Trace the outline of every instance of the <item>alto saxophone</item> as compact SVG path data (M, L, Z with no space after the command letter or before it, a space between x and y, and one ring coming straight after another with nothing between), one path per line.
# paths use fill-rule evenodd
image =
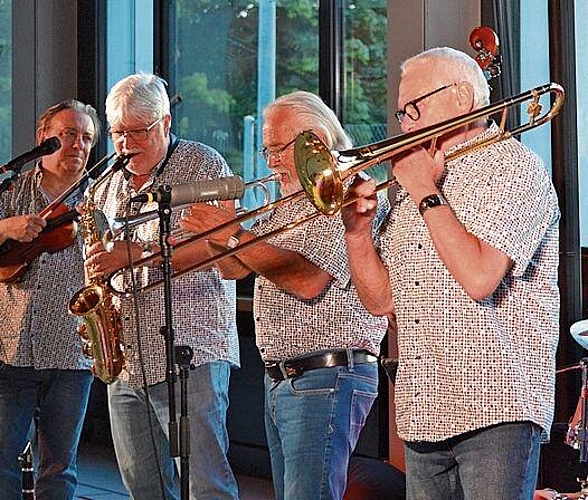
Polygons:
M79 325L77 329L84 342L83 351L84 355L93 360L92 373L107 384L114 382L124 367L125 362L120 313L113 303L113 295L108 287L106 277L92 277L86 279L87 285L76 293L69 302L69 314L83 318L83 322ZM102 236L107 222L103 213L95 207L93 194L97 186L107 178L106 174L90 188L86 200L85 213L81 215L79 222L84 248L88 249L96 242L103 241ZM121 155L111 169L110 174L127 163L131 155Z

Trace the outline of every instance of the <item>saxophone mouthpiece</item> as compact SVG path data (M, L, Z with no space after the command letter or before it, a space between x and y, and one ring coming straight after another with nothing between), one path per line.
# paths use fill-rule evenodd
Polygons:
M117 156L111 168L111 172L114 173L120 170L128 164L131 158L137 154L137 153L133 152L131 153L123 153Z

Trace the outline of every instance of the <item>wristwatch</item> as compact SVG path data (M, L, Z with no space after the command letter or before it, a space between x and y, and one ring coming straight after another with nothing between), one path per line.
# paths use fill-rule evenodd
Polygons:
M428 210L436 207L449 204L442 194L432 194L424 197L420 202L418 206L418 209L421 216Z
M239 229L232 235L231 235L227 241L226 246L227 248L232 249L238 246L240 242L240 240L241 236L247 231L241 226L239 226Z

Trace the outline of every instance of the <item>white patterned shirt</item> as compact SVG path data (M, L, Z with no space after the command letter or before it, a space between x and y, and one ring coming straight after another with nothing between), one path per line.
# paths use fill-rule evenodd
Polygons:
M254 317L257 344L263 361L278 361L324 349L347 348L365 349L378 356L382 339L386 333L387 319L370 315L363 306L351 281L344 238L344 229L340 214L331 217L323 215L269 239L270 243L278 247L296 252L333 277L323 292L313 299L303 300L281 289L263 276L257 276L254 287ZM317 211L307 198L296 201L278 206L267 219L256 222L252 229L257 234L264 234ZM389 207L385 198L380 202L381 211L376 223L380 224Z
M217 268L207 270L191 272L172 280L172 322L175 345L189 345L195 353L191 363L197 365L220 360L229 361L234 367L239 365L238 339L236 321L236 289L235 280L221 280ZM118 172L97 189L95 200L97 208L102 208L107 217L117 218L123 217L130 197L162 186L214 179L233 175L222 156L215 150L203 144L179 139L176 147L166 164L155 169L151 178L136 192L130 185L125 171ZM166 373L165 340L159 329L165 325L163 286L138 294L139 322L140 333L138 337L132 299L114 299L120 306L123 328L126 364L120 377L134 387L143 386L143 364L148 385L164 381ZM131 240L136 241L159 243L159 217L150 222L136 226L131 232ZM162 271L157 267L145 267L136 271L137 286L142 286L162 279ZM129 215L158 209L157 203L134 204L130 206ZM181 210L174 210L171 219L172 231L178 227L177 223L181 215ZM117 288L127 288L131 282L120 276L114 280Z
M548 436L554 413L555 357L559 329L558 254L558 228L559 212L556 194L546 169L539 158L516 140L509 139L446 163L446 173L439 187L457 217L468 231L481 240L505 253L515 263L489 298L477 301L471 299L450 274L437 254L423 219L419 214L417 207L404 190L400 190L393 211L393 216L382 239L383 259L389 271L398 324L398 336L400 364L395 385L395 399L399 437L408 441L441 441L456 435L502 422L531 421L542 427ZM494 125L483 134L496 133Z
M77 319L68 313L68 304L73 295L84 287L84 272L80 237L73 244L61 251L52 254L45 252L33 261L20 281L0 284L0 361L11 365L39 369L88 369L92 362L82 355L82 341L76 330ZM13 189L2 194L0 202L0 219L26 214L37 214L49 204L41 189L42 171L37 167L26 172L16 181ZM81 192L75 192L66 202L72 208L81 201Z

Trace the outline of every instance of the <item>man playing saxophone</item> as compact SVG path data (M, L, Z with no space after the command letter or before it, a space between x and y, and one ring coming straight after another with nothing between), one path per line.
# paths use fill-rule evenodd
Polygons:
M226 424L230 370L239 364L236 319L236 286L234 281L222 280L216 268L188 274L173 282L174 295L172 309L175 344L193 348L195 366L188 379L188 411L191 425L189 482L190 498L207 499L234 499L238 498L237 485L226 456L229 445ZM125 298L119 300L125 346L125 367L118 380L107 386L112 432L116 455L124 483L134 499L144 500L179 497L168 435L168 387L166 383L165 339L160 330L165 323L162 289L139 292L137 300L139 315L135 317L133 300ZM122 79L111 90L106 101L106 113L110 126L109 133L117 153L134 154L127 166L98 187L94 198L95 206L111 218L121 218L127 210L129 198L163 186L232 176L229 166L218 152L206 145L178 138L171 134L170 104L164 81L155 75L135 74ZM86 266L93 275L105 276L129 265L128 251L134 261L153 252L159 240L159 220L132 228L128 241L115 241L113 250L108 254L100 241L89 248ZM205 243L195 244L173 252L172 265L177 268L186 256L197 259L199 250L208 257ZM136 269L137 285L142 286L161 278L161 271L156 263ZM157 209L157 203L131 204L128 215ZM175 226L180 214L172 213L171 224ZM125 272L119 279L124 281L129 273ZM117 278L116 287L122 288Z
M35 498L61 500L73 498L77 482L76 470L77 450L93 377L89 369L90 361L82 355L81 339L76 331L76 319L68 314L67 298L85 283L80 241L73 237L73 244L58 253L41 253L40 257L32 262L20 280L0 283L0 447L0 494L3 498L18 499L21 493L21 473L17 457L25 447L31 422L36 411L39 460ZM34 242L48 222L37 213L82 178L91 149L97 141L101 129L95 109L71 98L50 108L38 119L36 136L38 144L50 137L58 137L62 146L54 153L43 157L36 166L17 179L13 189L4 193L0 201L0 242ZM82 200L83 185L65 201L72 208Z

